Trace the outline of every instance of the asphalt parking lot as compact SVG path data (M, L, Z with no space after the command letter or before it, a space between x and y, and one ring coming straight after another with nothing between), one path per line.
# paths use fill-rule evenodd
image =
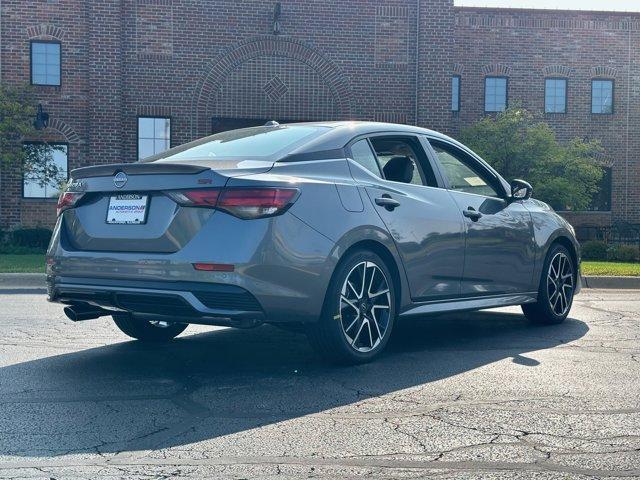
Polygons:
M106 318L74 324L64 317L60 306L48 304L37 290L4 290L0 295L0 478L286 478L371 476L389 478L619 478L640 477L640 291L583 290L568 321L559 326L539 327L528 324L517 308L416 320L400 326L385 357L375 363L351 368L324 366L308 346L305 337L268 327L247 331L191 327L171 345L150 346L127 340Z

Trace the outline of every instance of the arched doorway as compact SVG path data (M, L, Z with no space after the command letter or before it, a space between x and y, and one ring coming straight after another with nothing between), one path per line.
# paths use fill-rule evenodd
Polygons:
M351 118L351 90L347 79L336 65L316 50L296 40L279 37L257 37L238 44L216 59L199 82L193 102L191 134L195 138L217 131L260 124L273 119L281 122L346 119Z

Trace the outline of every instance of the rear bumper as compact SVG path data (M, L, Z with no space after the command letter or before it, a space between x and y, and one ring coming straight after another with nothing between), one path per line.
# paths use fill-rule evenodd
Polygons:
M47 270L51 301L68 304L82 302L110 309L157 315L183 316L194 324L201 318L263 318L268 322L314 322L320 317L326 289L337 261L331 254L335 244L290 214L286 213L277 217L246 221L224 214L213 216L218 220L205 223L198 235L177 253L83 251L74 249L64 238L61 222L57 224L47 255ZM233 271L202 271L194 269L194 263L233 264Z
M221 284L204 284L193 282L172 282L130 281L76 277L47 276L48 301L72 305L93 305L113 312L123 311L156 316L172 317L186 323L237 324L251 322L258 324L266 320L265 312L256 298L246 290L238 286Z

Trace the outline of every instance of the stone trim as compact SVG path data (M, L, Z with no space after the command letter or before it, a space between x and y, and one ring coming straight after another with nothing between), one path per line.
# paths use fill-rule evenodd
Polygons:
M54 119L50 119L49 124L45 132L49 132L53 131L58 133L63 136L66 141L71 144L75 144L82 143L81 137L78 135L72 127L63 121L57 118L52 118Z
M63 41L66 33L66 31L60 27L50 24L43 23L43 24L28 26L26 30L27 31L27 35L30 40L45 39L49 40L53 39Z
M462 75L464 71L464 66L461 64L454 64L452 70L452 74L457 75Z
M597 30L604 31L609 30L640 31L640 19L638 15L631 13L626 17L615 19L572 18L568 16L558 18L556 11L537 11L533 14L522 15L521 12L498 11L492 10L490 12L466 11L458 7L455 12L455 25L462 27L518 29L548 29L571 30Z
M604 153L596 153L593 157L595 161L599 166L607 168L611 168L613 167L615 163L615 159L609 156Z
M574 70L570 67L561 65L551 65L543 67L543 77L570 77L574 74Z
M590 73L592 77L607 78L615 79L617 75L617 70L615 67L605 66L596 66L590 68Z
M136 116L157 117L172 117L172 109L170 106L152 105L138 105L136 108Z
M503 64L492 64L490 65L486 65L482 67L482 72L484 76L510 76L511 71L511 67Z

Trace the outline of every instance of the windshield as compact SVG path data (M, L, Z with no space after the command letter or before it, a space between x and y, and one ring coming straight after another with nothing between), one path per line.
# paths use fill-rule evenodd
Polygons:
M160 159L173 161L231 159L236 158L262 160L267 160L282 156L314 137L330 129L328 127L320 126L302 125L296 126L256 127L223 132L168 151Z

